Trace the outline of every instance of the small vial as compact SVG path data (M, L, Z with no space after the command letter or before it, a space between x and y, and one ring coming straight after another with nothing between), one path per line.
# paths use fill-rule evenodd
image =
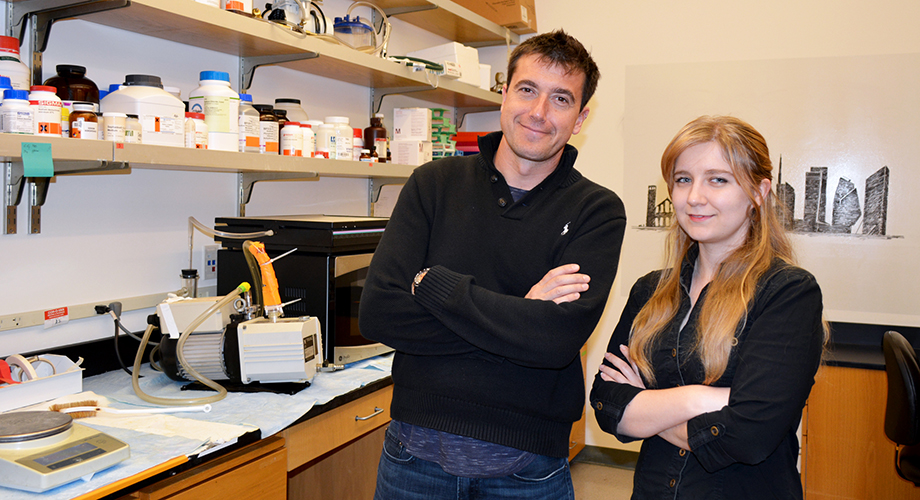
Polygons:
M378 161L376 152L372 152L368 149L362 149L360 154L359 161L364 162L373 163L377 163Z

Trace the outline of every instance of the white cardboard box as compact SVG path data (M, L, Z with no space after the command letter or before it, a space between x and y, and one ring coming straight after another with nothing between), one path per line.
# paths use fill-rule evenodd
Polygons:
M406 140L393 140L390 144L390 149L393 162L397 164L419 166L431 161L433 157L433 147L432 142L428 141Z
M409 141L430 141L432 125L431 116L431 110L428 108L394 108L394 126L393 137L394 141L398 140Z
M407 53L407 55L440 64L446 61L455 62L460 68L461 74L458 80L479 87L480 85L479 60L479 54L477 49L469 47L457 42L450 42L445 44Z
M21 383L0 386L0 412L6 411L52 400L62 396L82 392L82 375L83 369L65 356L47 354L38 356L49 363L40 362L32 363L38 377L32 380L27 380ZM54 366L53 370L48 363Z

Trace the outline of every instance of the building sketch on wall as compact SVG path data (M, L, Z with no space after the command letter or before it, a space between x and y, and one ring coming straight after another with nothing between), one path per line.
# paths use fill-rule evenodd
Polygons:
M794 187L782 180L782 159L780 157L777 176L775 208L782 224L788 231L806 233L860 234L870 236L886 236L888 189L890 171L886 165L866 179L864 210L860 209L859 195L855 184L847 177L840 177L833 197L831 209L831 221L827 223L827 191L829 167L812 167L805 174L805 188L802 219L794 219L796 194ZM649 185L646 203L646 217L645 224L637 227L641 229L658 229L670 227L674 214L673 205L669 197L657 203L657 185ZM853 228L862 216L862 227Z
M666 228L670 227L674 214L673 204L669 198L665 198L662 202L656 204L657 198L657 185L648 185L648 191L646 213L646 224L638 227L647 229L656 228Z
M782 159L780 159L777 183L777 209L784 227L795 232L816 233L859 234L873 236L887 236L887 213L888 191L890 172L887 166L883 167L870 176L866 181L864 209L860 210L859 197L855 184L845 176L840 178L835 192L831 209L831 222L827 222L826 215L828 167L812 167L805 174L805 189L803 207L803 218L794 219L795 191L788 183L782 183ZM853 228L862 216L861 227Z

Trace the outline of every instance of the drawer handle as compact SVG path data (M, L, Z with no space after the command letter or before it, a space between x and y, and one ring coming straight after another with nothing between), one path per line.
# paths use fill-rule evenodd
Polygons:
M369 419L380 414L384 411L383 409L375 406L374 410L376 410L372 414L365 417L361 417L357 416L355 418L356 421L364 421Z

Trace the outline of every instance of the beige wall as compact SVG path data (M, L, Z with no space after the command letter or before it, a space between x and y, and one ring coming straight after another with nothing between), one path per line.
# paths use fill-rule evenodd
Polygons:
M588 125L572 142L580 149L579 169L589 177L615 190L622 190L624 183L624 127L626 104L625 86L626 71L628 66L725 61L746 61L911 53L920 52L920 3L913 0L886 0L871 3L851 0L832 0L752 2L714 0L689 2L636 0L563 2L556 0L535 0L540 32L562 28L578 38L591 50L601 69L602 76L597 93L592 102ZM590 384L631 284L618 280L614 287L607 313L589 343L588 370ZM615 439L599 430L589 408L587 444L598 446L621 447ZM638 245L640 236L628 229L624 246ZM630 227L645 217L627 207Z

